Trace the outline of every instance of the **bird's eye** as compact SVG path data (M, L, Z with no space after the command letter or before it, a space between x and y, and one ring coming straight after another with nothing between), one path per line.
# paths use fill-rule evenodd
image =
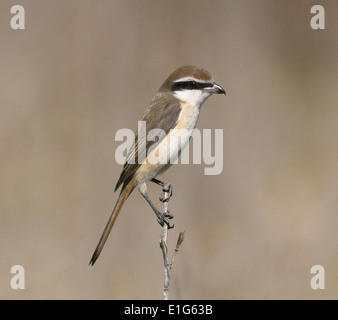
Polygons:
M196 89L197 87L197 83L193 81L186 81L181 83L181 87L184 89L189 89L187 90L191 89L189 90Z

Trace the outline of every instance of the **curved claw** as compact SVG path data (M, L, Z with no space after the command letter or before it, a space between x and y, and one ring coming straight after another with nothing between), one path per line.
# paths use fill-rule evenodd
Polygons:
M169 229L170 229L174 228L174 224L170 225L169 223L168 228Z
M172 219L173 217L174 216L168 213L166 214L161 214L161 215L157 220L159 224L163 227L165 222L166 226L167 224L168 229L170 229L174 228L174 223L172 226L170 223L167 218Z
M169 211L165 213L164 216L166 218L173 219L174 217L173 213L172 215Z
M171 225L169 221L168 220L164 218L162 224L160 223L163 228L165 222L166 226L167 224L168 229L170 229L174 228L174 224Z

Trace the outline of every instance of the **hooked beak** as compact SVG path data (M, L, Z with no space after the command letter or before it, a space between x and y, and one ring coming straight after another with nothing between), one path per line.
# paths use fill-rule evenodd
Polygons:
M210 92L219 94L223 94L224 93L225 95L225 91L221 86L214 82L214 84Z
M211 88L207 88L208 92L218 94L226 94L225 90L219 85L214 82L212 87Z

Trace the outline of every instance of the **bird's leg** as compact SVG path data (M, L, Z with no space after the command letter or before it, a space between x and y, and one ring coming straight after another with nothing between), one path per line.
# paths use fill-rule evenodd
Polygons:
M167 218L171 219L173 217L169 212L167 213L161 213L155 206L152 202L150 198L147 193L145 184L141 187L139 187L139 190L142 195L146 200L153 210L157 217L157 220L159 224L163 227L164 223L168 226L168 229L170 229L174 227L174 225L171 225Z
M170 183L166 183L154 178L151 181L161 186L162 188L162 192L159 198L159 200L163 203L168 202L173 194L173 188ZM165 216L170 219L172 219L174 216L168 211L169 212L165 212Z

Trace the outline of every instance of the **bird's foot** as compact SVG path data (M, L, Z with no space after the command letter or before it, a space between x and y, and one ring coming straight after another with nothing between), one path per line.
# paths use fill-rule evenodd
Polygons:
M168 229L170 229L174 227L174 224L171 225L168 219L172 219L174 217L170 212L162 213L158 212L156 213L157 217L157 220L159 224L163 227L165 223L167 225Z

